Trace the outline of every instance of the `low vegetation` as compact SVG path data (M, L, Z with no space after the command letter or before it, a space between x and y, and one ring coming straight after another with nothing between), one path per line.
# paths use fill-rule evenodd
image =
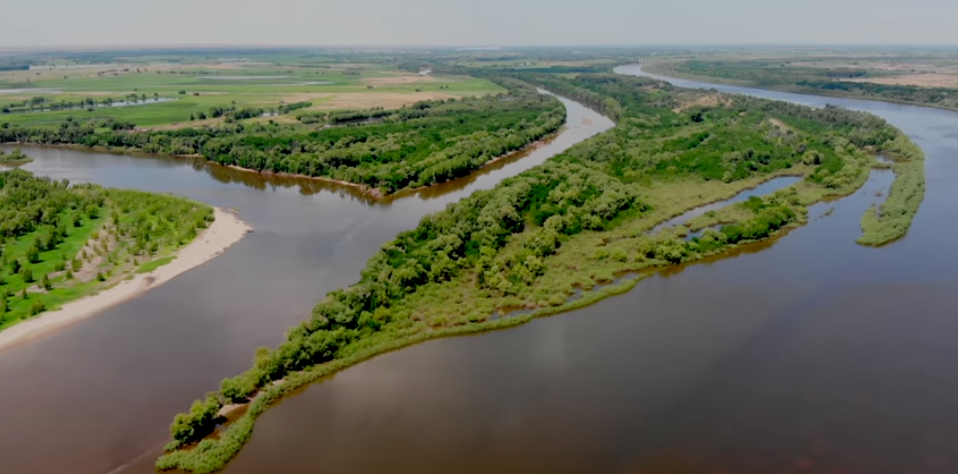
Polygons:
M138 266L161 260L192 239L213 220L212 208L178 197L127 190L108 189L88 184L71 186L68 182L35 177L25 170L0 171L0 305L0 330L112 285L131 274Z
M885 151L895 158L892 167L896 177L889 194L882 205L868 209L862 218L861 223L863 234L858 240L860 244L874 246L883 245L904 237L907 233L923 199L925 190L924 165L924 153L917 145L903 137L898 138L886 144Z
M831 196L848 195L866 181L877 150L904 152L909 141L900 132L874 116L832 107L815 109L773 101L677 88L656 80L607 74L581 74L572 78L514 70L511 78L547 87L601 106L615 116L618 126L488 190L479 191L422 220L415 229L402 233L370 259L357 284L328 294L306 321L288 331L287 340L275 349L260 348L249 371L222 382L219 393L209 394L173 422L168 452L157 461L157 468L209 472L222 468L250 436L256 417L287 392L349 365L386 351L429 339L511 326L539 316L576 308L630 288L638 279L618 280L619 276L698 259L766 238L807 221L807 205ZM805 177L798 184L765 197L756 197L689 221L687 226L650 233L656 224L703 204L720 201L775 177L788 175ZM249 410L214 439L204 439L221 420L212 414L225 403L250 403ZM879 229L898 224L879 218Z
M7 154L4 150L0 149L0 166L15 166L28 163L34 160L26 155L18 148Z

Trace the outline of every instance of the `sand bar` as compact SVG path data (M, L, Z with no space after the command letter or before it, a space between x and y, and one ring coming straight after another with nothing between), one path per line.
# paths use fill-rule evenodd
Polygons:
M74 323L95 315L106 309L138 296L153 288L161 285L179 275L212 259L243 238L252 228L233 213L219 208L214 208L214 221L191 242L176 253L173 261L149 273L135 274L132 279L123 280L112 287L95 294L65 304L55 311L41 313L39 317L25 321L0 332L0 351L33 340Z

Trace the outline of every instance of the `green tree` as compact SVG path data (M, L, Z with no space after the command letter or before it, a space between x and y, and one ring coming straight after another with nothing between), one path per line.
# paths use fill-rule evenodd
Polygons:
M32 268L28 266L25 266L21 273L22 280L26 283L31 283L35 281L34 278Z
M30 309L30 316L34 316L44 311L46 308L44 304L41 299L37 298L31 306Z
M26 257L29 263L38 263L40 260L39 256L40 252L35 244L29 248L26 252Z

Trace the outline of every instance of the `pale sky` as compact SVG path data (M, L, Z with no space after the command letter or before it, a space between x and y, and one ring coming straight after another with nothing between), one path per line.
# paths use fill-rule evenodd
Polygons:
M894 44L958 44L958 0L466 0L0 0L0 48L45 46L210 45L300 45L307 46L372 45L398 46L531 45L779 44L817 43Z

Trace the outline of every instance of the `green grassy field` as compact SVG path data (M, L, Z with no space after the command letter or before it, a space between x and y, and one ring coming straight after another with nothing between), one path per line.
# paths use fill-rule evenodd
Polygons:
M0 73L0 107L8 107L40 96L48 102L73 101L91 98L99 102L107 98L123 100L130 94L175 100L161 103L142 103L128 106L29 112L0 113L0 123L56 126L69 118L112 117L119 121L132 122L141 127L189 123L191 114L205 112L214 107L255 107L269 109L284 103L311 101L315 110L331 110L376 107L398 107L418 100L479 95L504 91L487 80L461 76L421 76L373 65L353 65L329 68L278 66L240 66L196 65L129 64L125 65L106 65L88 68L45 68Z

